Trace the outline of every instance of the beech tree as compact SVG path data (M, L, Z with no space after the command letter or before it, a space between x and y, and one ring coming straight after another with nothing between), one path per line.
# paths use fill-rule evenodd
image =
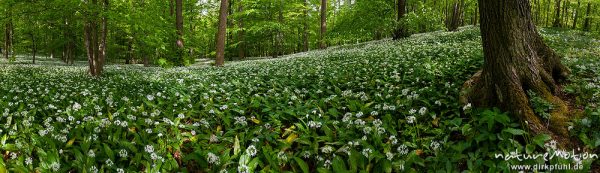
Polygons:
M327 0L321 0L321 10L320 12L321 22L320 29L321 27L320 34L320 47L321 49L325 49L327 46L325 42L325 36L327 29L327 7Z
M106 53L106 45L108 29L107 26L107 16L106 12L109 4L108 0L102 0L99 3L98 0L84 0L88 8L85 12L84 33L84 39L85 47L87 54L89 66L89 73L93 76L97 76L101 75L105 61ZM96 7L100 7L102 9L96 9Z
M397 25L393 35L393 39L396 40L410 36L406 27L406 25L402 20L404 17L406 13L406 0L397 0L396 5L397 17L396 19Z
M479 107L498 107L505 111L509 111L513 115L517 117L531 130L534 135L543 133L552 135L556 139L569 140L566 127L568 108L564 101L559 98L560 92L559 82L567 77L569 71L560 61L561 57L544 43L532 20L529 0L479 0L481 22L480 26L484 53L484 64L482 69L469 80L465 84L464 94L461 98L463 103L470 103ZM553 104L554 108L549 119L550 125L548 126L536 115L530 106L528 92L532 92Z
M227 24L228 6L229 8L228 0L221 0L220 8L219 13L219 20L217 37L216 54L216 58L215 65L218 66L223 66L224 64L225 43L226 35Z
M178 58L183 59L184 51L183 32L184 29L183 24L183 12L182 14L183 9L182 8L183 4L182 0L176 0L175 5L176 20L177 38L176 44L177 48L177 53ZM180 61L178 62L182 62L184 61Z

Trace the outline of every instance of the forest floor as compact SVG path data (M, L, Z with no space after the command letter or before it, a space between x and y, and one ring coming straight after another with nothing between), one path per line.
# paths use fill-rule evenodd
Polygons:
M529 173L531 167L514 168L513 165L559 164L582 165L583 171L600 168L598 159L555 158L545 161L541 158L525 160L497 158L497 155L563 153L571 149L558 149L548 135L531 136L514 117L495 109L476 109L458 104L459 92L464 81L479 69L483 62L480 33L476 27L466 27L457 32L436 32L416 35L399 41L383 40L288 55L280 58L229 62L222 69L205 65L166 69L154 67L146 68L135 65L108 65L102 78L93 78L86 74L85 62L68 67L55 60L40 57L37 65L27 65L27 58L17 58L17 66L0 59L0 133L2 137L0 150L4 155L0 161L0 170L4 167L16 172L92 170L117 171L203 172L268 170L278 172L357 172L361 170L369 172L421 172L434 170L484 172L524 170ZM597 36L573 30L540 29L547 43L564 57L563 61L572 71L568 84L563 86L564 92L572 96L582 114L570 122L571 135L581 140L584 146L577 153L598 153L600 143L600 43ZM552 105L532 96L531 103L540 115L552 110Z

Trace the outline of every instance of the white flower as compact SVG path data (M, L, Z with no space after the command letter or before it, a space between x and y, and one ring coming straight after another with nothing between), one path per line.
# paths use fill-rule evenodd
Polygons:
M288 158L285 152L284 151L280 151L279 153L278 151L277 158L282 161L287 161Z
M121 149L119 152L119 156L122 158L126 158L128 155L127 151L125 149Z
M328 145L326 146L325 146L321 148L321 152L326 153L327 153L327 154L332 152L333 150L334 149L330 146Z
M31 157L27 157L25 160L25 164L27 165L31 165L33 161Z
M321 122L309 121L308 124L309 127L312 128L320 128L322 124Z
M56 162L53 162L50 166L51 169L55 172L57 172L60 168L60 163Z
M125 173L125 172L122 168L118 168L117 171L117 173Z
M360 118L364 115L363 112L358 112L355 116L358 118Z
M151 153L151 155L150 155L152 160L156 160L159 159L158 155L155 153Z
M409 116L406 118L407 122L407 123L412 124L415 122L416 118L415 116Z
M112 167L114 164L112 160L108 159L105 161L106 165L109 165L107 166Z
M255 146L254 145L250 145L246 150L246 153L253 157L257 154L257 150Z
M76 111L80 110L81 109L81 105L78 103L74 103L72 107L73 110Z
M178 115L179 120L180 119L184 119L185 117L185 115L181 113L179 114Z
M214 154L209 152L207 155L207 160L209 163L210 164L218 164L216 165L220 164L220 158Z
M238 167L238 173L249 173L249 168L248 166L244 164L240 164Z
M365 148L364 150L363 148L362 154L366 157L368 158L369 156L372 152L373 151L369 148Z
M17 158L17 153L13 152L11 152L10 155L10 159L14 159L13 160Z
M93 150L89 150L88 152L88 156L94 158L95 156L95 154Z
M95 173L99 172L98 171L97 167L95 166L91 166L90 168L90 172Z
M472 107L471 103L466 104L468 105L463 106L463 111L471 109Z
M147 95L146 97L149 101L153 101L154 100L154 96L152 95Z
M416 113L418 111L414 109L412 109L409 111L409 115L410 113L411 115Z
M152 145L146 145L145 147L145 151L148 153L153 153L154 151L154 149Z
M440 143L436 141L432 141L430 145L430 147L434 150L438 150L440 146Z
M391 161L394 157L394 154L390 152L386 152L386 155L387 159Z
M419 114L421 115L425 115L427 112L427 108L423 107L421 109L420 107Z
M408 150L407 146L403 144L397 148L397 150L400 155L404 155L408 154L409 151Z

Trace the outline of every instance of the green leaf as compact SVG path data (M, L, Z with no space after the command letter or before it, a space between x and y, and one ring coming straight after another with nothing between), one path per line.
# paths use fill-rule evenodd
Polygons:
M339 157L335 157L333 160L332 164L333 172L335 173L339 173L350 172L346 169L346 165L344 161Z
M307 163L303 160L301 158L295 157L293 158L303 172L303 173L307 173L309 172L309 168Z
M519 135L527 134L526 133L526 132L520 129L508 128L507 128L502 131L505 132L506 132L516 136Z

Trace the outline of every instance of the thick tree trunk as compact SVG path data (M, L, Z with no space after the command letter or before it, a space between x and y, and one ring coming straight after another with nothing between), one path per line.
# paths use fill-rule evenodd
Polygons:
M228 4L228 0L221 0L220 10L219 19L218 31L217 35L216 56L215 66L223 66L224 64L224 54L225 46L226 30L227 24Z
M396 4L396 8L397 14L396 19L397 25L395 30L393 34L393 40L397 40L401 38L405 38L409 36L410 36L406 25L402 20L404 17L406 13L406 0L397 0Z
M461 103L470 103L479 107L498 107L505 111L509 111L512 115L517 117L531 130L534 135L544 133L552 134L556 139L568 140L566 126L568 107L557 95L561 92L558 86L558 82L566 77L569 72L567 68L563 66L558 55L544 43L532 20L529 1L525 0L499 1L493 0L478 0L481 14L481 31L484 53L484 65L482 70L465 83L464 90L465 95L461 96ZM527 91L533 91L554 105L549 122L550 126L546 126L543 119L536 115L530 106Z
M584 22L583 30L586 31L590 31L590 18L591 6L591 2L589 2L587 3L586 14Z
M555 27L561 27L561 9L560 4L561 6L561 0L555 0L555 16L554 21L552 26Z
M100 41L98 51L99 51L98 56L98 62L96 67L96 71L97 75L101 75L103 71L104 63L105 65L106 53L107 37L108 33L107 22L107 16L105 15L101 17L101 22ZM108 11L109 5L109 0L104 0L103 9L105 12Z
M324 49L328 46L327 45L325 41L325 37L327 29L326 17L327 15L327 0L321 0L321 8L320 15L321 19L320 32L320 49Z

